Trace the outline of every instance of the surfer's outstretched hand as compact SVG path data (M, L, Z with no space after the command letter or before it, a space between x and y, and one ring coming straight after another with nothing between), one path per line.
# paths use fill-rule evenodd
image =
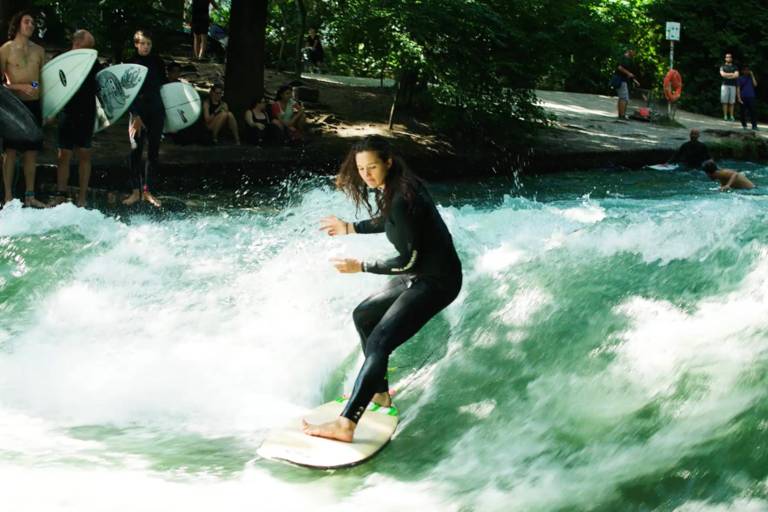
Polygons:
M356 273L362 271L362 263L358 260L350 258L334 258L330 260L339 272L344 273Z
M345 235L354 233L353 227L348 223L334 216L327 216L320 220L320 230L325 232L330 236L334 236Z

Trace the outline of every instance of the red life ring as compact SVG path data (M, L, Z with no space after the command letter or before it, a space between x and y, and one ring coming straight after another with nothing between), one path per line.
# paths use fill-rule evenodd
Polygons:
M680 98L683 87L681 75L676 69L670 69L663 80L664 93L669 102L674 102Z

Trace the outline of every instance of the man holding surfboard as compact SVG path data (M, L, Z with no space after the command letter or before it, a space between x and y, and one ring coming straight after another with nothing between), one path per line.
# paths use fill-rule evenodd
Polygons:
M42 126L42 114L40 100L40 78L44 60L44 49L30 40L34 33L36 26L34 17L28 10L15 14L10 23L8 35L9 41L0 47L0 73L6 82L5 87L18 97L30 111L38 124ZM13 181L17 152L23 153L23 165L26 189L24 202L26 206L42 208L46 205L35 198L35 180L37 151L42 150L42 142L28 143L6 139L4 143L5 158L3 164L4 204L13 200Z
M58 138L58 145L57 192L53 204L59 204L65 200L67 187L69 179L70 163L74 149L77 148L79 177L79 190L77 204L80 208L86 205L86 197L91 171L91 145L96 114L96 108L95 97L98 90L96 75L101 69L98 59L93 65L85 81L63 109L59 119ZM72 49L94 48L95 40L90 32L81 29L76 31L72 37Z
M159 148L165 120L165 109L160 92L162 85L168 82L165 63L160 57L152 53L152 38L150 33L144 30L138 30L134 35L134 45L138 52L129 62L147 67L147 74L141 89L130 109L129 136L131 143L130 166L132 193L122 203L126 205L131 205L142 199L157 207L161 206L160 201L152 195L149 189L149 180L156 170L159 162ZM142 167L142 153L146 141L148 141L147 162Z

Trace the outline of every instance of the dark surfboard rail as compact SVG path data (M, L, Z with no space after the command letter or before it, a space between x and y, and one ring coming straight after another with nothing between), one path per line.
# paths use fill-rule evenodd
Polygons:
M42 140L43 135L33 116L20 100L4 87L0 87L0 139L8 139L25 143L36 143Z

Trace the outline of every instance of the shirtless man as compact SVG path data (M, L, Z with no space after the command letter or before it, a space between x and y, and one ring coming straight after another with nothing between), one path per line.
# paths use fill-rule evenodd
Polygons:
M5 87L16 95L32 113L39 125L43 124L40 101L40 78L44 60L44 51L42 47L30 41L36 27L33 15L25 10L14 15L9 26L9 41L0 47L0 74L6 81ZM35 198L35 179L37 150L42 149L42 142L33 144L4 140L5 157L3 167L4 203L7 203L13 199L12 190L14 171L17 152L23 152L23 165L26 189L24 202L26 206L44 208L44 204Z
M714 181L719 181L721 185L720 191L725 191L733 189L751 189L755 187L753 183L741 173L730 169L718 169L714 161L710 159L706 161L702 164L702 168L709 178Z

